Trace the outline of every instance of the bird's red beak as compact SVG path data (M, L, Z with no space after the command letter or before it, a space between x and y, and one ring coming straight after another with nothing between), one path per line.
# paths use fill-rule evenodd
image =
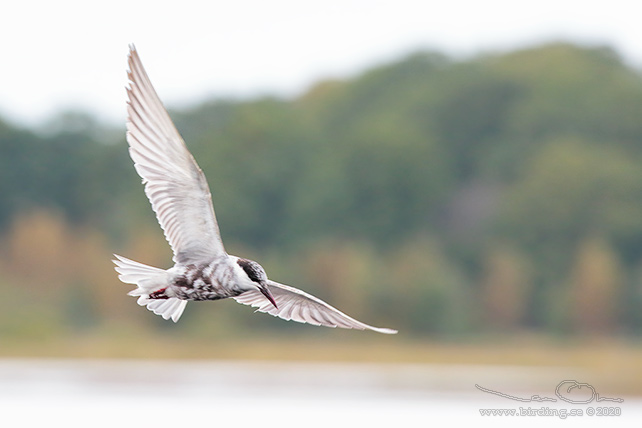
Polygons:
M273 305L277 310L278 308L278 307L267 285L268 284L262 284L259 288L261 292Z

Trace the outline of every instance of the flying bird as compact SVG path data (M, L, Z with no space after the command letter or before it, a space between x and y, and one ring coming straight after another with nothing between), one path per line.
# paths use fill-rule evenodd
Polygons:
M239 303L256 307L258 311L288 320L320 326L373 330L380 333L395 334L396 330L374 327L356 320L306 292L268 279L265 270L255 261L227 254L222 242L206 177L192 156L151 84L135 47L131 44L128 59L127 141L135 169L142 179L145 191L167 240L173 251L174 266L166 270L150 266L116 255L114 261L121 282L138 286L129 295L138 297L138 304L167 319L178 322L189 300L200 301L233 298Z

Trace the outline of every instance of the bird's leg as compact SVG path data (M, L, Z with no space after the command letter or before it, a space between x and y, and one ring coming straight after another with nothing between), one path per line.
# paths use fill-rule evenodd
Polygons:
M160 289L153 292L149 294L149 298L152 299L168 299L169 297L163 293L166 291L167 287Z

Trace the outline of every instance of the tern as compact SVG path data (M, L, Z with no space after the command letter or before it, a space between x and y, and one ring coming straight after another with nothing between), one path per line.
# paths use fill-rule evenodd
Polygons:
M282 319L322 326L375 331L380 333L395 334L396 330L371 326L356 320L317 298L301 290L268 279L265 270L255 261L227 254L221 238L206 177L196 162L173 123L151 83L134 46L130 45L128 63L127 141L135 169L142 179L145 191L167 240L173 251L174 266L166 270L150 266L116 255L114 261L121 282L138 286L129 295L138 297L138 303L167 320L179 321L188 301L216 300L230 298Z

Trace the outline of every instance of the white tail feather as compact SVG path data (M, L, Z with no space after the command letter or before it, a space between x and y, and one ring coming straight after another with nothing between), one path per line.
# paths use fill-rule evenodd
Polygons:
M171 318L175 323L179 320L185 308L187 301L175 298L163 299L150 299L148 294L162 289L168 285L168 275L166 270L161 269L143 264L115 254L116 260L113 260L116 266L115 270L119 273L119 279L125 283L138 285L137 288L129 292L128 295L133 296L139 296L137 303L142 306L146 306L151 311L167 320Z

